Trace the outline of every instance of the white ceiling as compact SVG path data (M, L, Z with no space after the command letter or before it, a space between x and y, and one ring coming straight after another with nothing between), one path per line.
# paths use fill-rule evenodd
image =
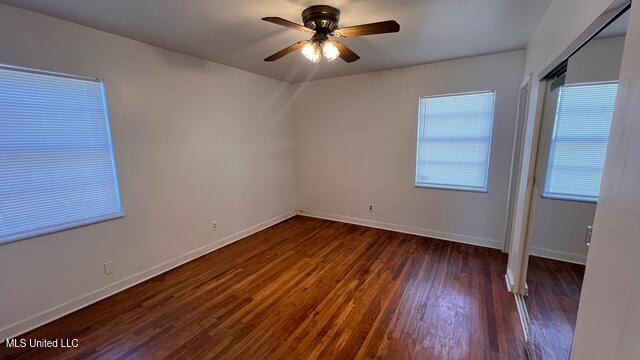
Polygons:
M392 68L450 59L523 48L552 0L234 0L0 0L11 5L43 13L105 31L285 81L296 82ZM341 26L394 19L400 23L400 33L349 39L343 41L363 58L349 65L339 60L329 63L314 64L307 61L298 53L291 54L274 63L264 63L263 58L297 41L307 38L306 34L261 21L263 16L277 16L301 23L300 13L307 6L321 3L334 6L342 11Z

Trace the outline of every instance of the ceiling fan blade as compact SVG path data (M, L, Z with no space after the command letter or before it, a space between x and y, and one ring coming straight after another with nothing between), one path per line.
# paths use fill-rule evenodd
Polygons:
M355 37L360 36L380 34L397 32L400 30L400 26L395 20L391 20L379 22L352 26L338 29L333 33L337 36L349 38L350 37Z
M309 40L304 40L296 43L286 48L279 51L268 57L263 60L267 62L272 62L282 57L302 48L308 41Z
M338 49L340 53L340 55L339 55L345 62L349 63L354 62L360 59L360 56L358 55L349 48L344 44L338 41L335 41L335 44Z
M261 20L265 21L279 25L283 26L306 33L313 34L315 33L315 31L302 25L298 24L282 18L278 17L265 17Z

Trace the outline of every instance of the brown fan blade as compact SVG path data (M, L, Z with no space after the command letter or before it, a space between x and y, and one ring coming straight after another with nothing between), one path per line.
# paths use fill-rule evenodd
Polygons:
M400 29L400 25L396 21L392 20L379 22L359 25L342 28L338 29L333 33L337 36L344 37L353 37L378 34L398 32Z
M262 20L279 25L283 26L306 33L313 34L315 33L315 31L302 25L298 24L282 18L278 17L263 17Z
M276 53L264 59L264 61L269 62L271 62L277 60L282 57L302 48L308 41L309 40L303 40L305 41L300 41L284 49L283 49Z
M335 41L335 44L338 49L340 53L340 57L346 62L349 63L354 62L360 59L360 56L358 55L345 45L339 41Z

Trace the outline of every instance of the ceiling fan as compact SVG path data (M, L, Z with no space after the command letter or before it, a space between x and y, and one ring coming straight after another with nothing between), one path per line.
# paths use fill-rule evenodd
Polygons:
M361 58L339 40L343 38L347 38L370 35L398 32L400 27L396 21L392 20L339 28L340 11L336 8L326 5L315 5L307 8L301 13L304 26L279 17L264 17L262 20L297 30L313 36L308 40L300 41L264 59L264 61L271 62L298 50L308 59L315 63L320 62L323 55L328 61L332 61L339 57L348 63L356 61Z

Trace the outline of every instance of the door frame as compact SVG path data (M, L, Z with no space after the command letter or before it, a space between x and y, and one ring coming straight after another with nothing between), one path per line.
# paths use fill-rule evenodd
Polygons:
M524 119L521 160L520 167L517 171L518 175L517 186L515 192L514 205L512 213L512 222L510 236L510 244L507 268L505 276L508 290L518 296L526 296L527 292L526 279L526 272L528 264L527 241L527 232L529 221L530 204L533 192L534 178L542 116L542 104L544 97L545 81L534 81L533 74L528 74L526 82L529 89L526 108L523 109L525 115Z
M520 179L518 171L521 167L523 155L523 146L524 132L529 105L528 103L531 84L531 77L529 74L520 86L519 90L517 112L514 133L514 140L512 149L511 166L510 164L509 190L507 196L507 212L505 216L505 235L503 252L508 253L511 243L511 236L513 229L514 210L518 186L520 182Z

